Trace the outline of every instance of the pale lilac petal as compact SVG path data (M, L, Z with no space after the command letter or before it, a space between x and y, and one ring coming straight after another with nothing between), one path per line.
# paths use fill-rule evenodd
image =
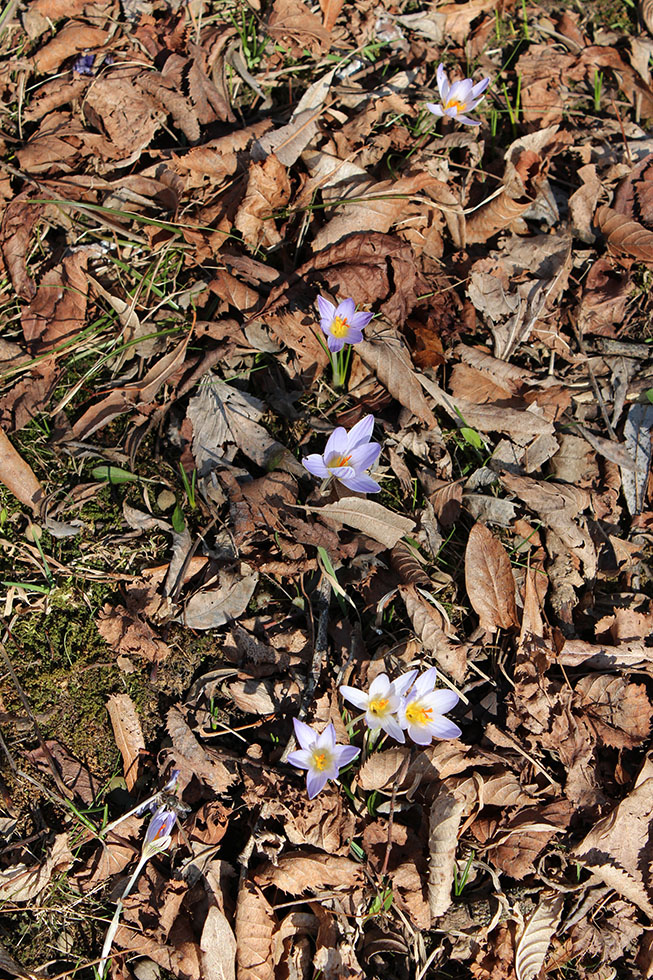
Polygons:
M360 311L354 313L349 320L351 327L357 330L363 330L369 323L373 317L373 312L368 312Z
M473 88L474 83L472 79L466 78L457 82L456 82L449 93L447 101L448 101L454 98L461 103L466 103L468 100Z
M319 313L323 321L327 321L327 329L329 323L334 319L336 311L335 306L329 301L321 296L318 295L317 302Z
M436 116L441 117L443 116L443 110L441 105L429 103L426 103L426 107L430 112Z
M315 748L320 750L325 749L331 752L335 748L336 742L336 732L333 724L329 723L320 735L318 735L315 741Z
M442 101L446 101L450 88L447 75L445 70L443 64L440 64L436 72L436 78L439 91Z
M299 768L307 770L311 769L313 764L312 761L313 755L312 750L302 749L289 753L287 760L290 764Z
M444 110L444 115L450 118L455 119L459 119L459 111L457 105L452 107L446 108Z
M387 694L390 688L390 682L387 674L381 673L374 678L369 687L369 699L373 700L378 697L382 697Z
M329 777L326 771L316 772L310 770L307 774L307 791L309 799L312 799L322 791Z
M375 421L374 416L370 414L361 419L349 432L347 440L347 452L350 453L358 446L369 442L374 427Z
M359 329L352 327L349 332L346 339L346 343L353 345L360 343L364 339L362 331Z
M350 323L355 311L356 307L353 299L347 298L339 303L335 311L335 316L343 319L347 319Z
M381 488L370 476L364 475L355 477L342 479L339 481L346 487L354 492L367 493L381 492Z
M377 460L381 452L381 448L380 444L374 443L359 446L350 452L350 464L357 473L369 469Z
M316 733L310 726L296 718L293 718L294 733L297 740L302 749L307 750L312 748L316 740Z
M480 120L475 120L471 118L464 115L457 115L457 121L467 125L474 126L480 126Z
M336 746L335 752L336 754L336 762L338 769L341 769L352 762L360 753L360 749L354 746Z
M412 741L419 745L429 745L432 740L432 735L427 729L410 724L407 728L408 734Z
M382 719L368 710L365 715L365 723L367 727L374 731L382 728L384 723Z
M343 685L338 688L343 699L354 705L358 709L363 710L367 709L368 695L363 691L347 685Z
M330 474L334 476L342 482L345 479L350 478L354 478L356 474L355 469L351 466L348 465L344 466L333 466L329 468Z
M421 697L433 691L437 677L437 668L431 667L424 672L415 682L411 695L411 700Z
M441 715L445 714L457 705L459 698L457 693L448 689L439 689L427 695L424 699L437 715Z
M476 98L485 92L491 81L490 77L485 77L482 81L473 86L471 93L472 97Z
M430 722L428 727L432 735L440 739L452 739L461 737L462 731L455 723L448 719L443 717L438 717Z
M402 729L397 720L393 717L388 717L383 720L382 727L389 735L397 741L403 744L405 743L405 737Z
M308 472L315 476L323 479L330 476L330 472L325 465L322 457L318 454L312 454L302 459L302 464Z
M342 456L347 454L348 442L347 433L343 426L338 426L331 434L326 444L323 457L327 461L334 455Z
M405 695L415 680L419 672L416 668L403 674L393 682L393 690L400 696Z
M345 343L345 338L337 338L330 334L328 336L327 343L328 349L333 353L338 353L344 347Z

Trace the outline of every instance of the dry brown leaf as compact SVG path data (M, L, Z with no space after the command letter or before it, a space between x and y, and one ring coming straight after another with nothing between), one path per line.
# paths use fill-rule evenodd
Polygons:
M36 898L47 886L55 873L65 871L71 866L74 860L74 856L68 845L68 836L65 832L55 836L54 841L45 859L42 863L28 867L23 864L14 865L0 871L0 901L5 902L18 903L29 902Z
M324 46L330 44L330 36L328 31L324 29L318 16L311 11L307 5L300 0L275 0L269 17L267 29L271 37L288 46L294 55L298 57L303 56L303 49L308 47L312 54L316 55L321 52Z
M128 694L115 694L110 697L106 706L110 717L115 739L123 760L123 767L127 789L131 792L139 777L139 761L142 753L145 749L145 741L136 709Z
M91 892L110 878L121 873L137 858L139 847L131 840L137 840L144 818L133 815L123 819L115 831L110 831L105 842L101 843L87 863L88 866L74 876L75 885L84 893Z
M27 342L34 345L41 352L77 335L85 324L88 290L87 265L90 251L85 247L66 257L61 265L48 271L39 284L35 296L24 310L21 317L23 334Z
M472 791L470 781L466 781L467 793L464 788L458 789L458 781L451 781L443 783L431 807L429 817L429 839L428 843L429 855L428 894L430 911L434 920L445 913L451 903L451 887L453 882L458 833L463 813L468 806Z
M236 937L223 911L213 904L209 909L204 923L200 942L203 980L235 980L236 974L235 970L237 953Z
M650 821L653 808L653 766L647 757L634 788L616 808L597 822L584 839L570 855L623 897L632 902L646 914L649 919L653 919L653 898L648 871L651 863Z
M230 273L225 269L218 269L213 278L208 284L208 288L231 306L244 313L252 311L258 304L260 300L259 293L249 285Z
M37 52L33 57L34 70L41 74L49 74L57 70L64 61L85 50L101 48L109 38L108 32L86 24L73 22L66 25L58 32L54 38Z
M607 243L610 250L620 255L631 257L646 264L653 264L653 232L643 227L640 223L617 212L607 206L603 205L598 208L595 215L595 220Z
M450 641L443 628L446 624L440 612L418 595L413 586L400 586L399 590L415 632L428 652L433 656L440 668L456 682L461 683L465 677L467 665L467 653L464 645L456 645Z
M479 617L481 627L491 633L496 629L509 629L518 625L515 596L515 582L509 557L503 545L488 528L481 524L476 524L470 532L465 553L465 578L467 593L473 608Z
M640 0L640 15L649 33L653 34L653 0Z
M296 896L325 887L332 888L347 888L359 882L363 877L362 866L345 857L299 851L281 856L276 866L270 862L257 872L256 879L262 886L272 885L291 895Z
M171 755L176 766L179 770L183 788L194 776L220 795L224 793L236 778L235 765L228 768L219 758L215 751L200 744L195 737L179 708L173 707L168 713L166 721L167 730L172 740Z
M26 260L30 245L32 231L44 212L45 204L32 204L27 196L32 191L23 191L7 204L2 219L1 232L3 257L17 295L23 300L31 301L36 294L36 285L27 270Z
M251 161L249 170L247 190L235 216L234 225L242 233L244 241L251 248L276 245L282 240L272 215L274 210L286 205L290 198L291 189L286 169L274 154L270 154L262 163Z
M274 980L275 974L273 952L273 936L275 929L275 921L273 909L257 885L249 881L243 881L240 886L236 913L237 969L237 980Z
M119 68L97 78L86 94L84 109L85 117L101 132L105 133L110 142L111 154L125 164L137 158L142 150L151 143L153 138L166 119L167 111L156 99L137 85L139 69L135 67Z
M267 679L250 679L237 681L229 685L229 692L237 706L244 712L263 715L275 714L281 710L292 710L298 706L299 689L296 683L291 681L278 680L274 682Z
M342 9L345 0L320 0L320 6L323 16L323 26L326 31L330 32L333 28Z
M187 601L182 614L178 619L186 626L193 629L204 630L216 628L240 616L245 611L254 592L259 578L258 572L241 574L223 568L219 575L219 587L198 592Z
M4 430L0 429L0 481L20 502L36 511L43 496L43 491L41 485L29 464L20 456L7 437Z
M98 631L111 647L121 656L141 656L153 663L162 662L170 653L170 649L155 633L151 626L142 617L137 610L131 610L122 606L113 607L107 603L99 612L97 618Z
M357 345L357 351L362 359L375 373L379 380L396 399L433 430L439 431L437 422L427 403L416 375L406 346L399 334L389 323L376 319L371 322L366 330L365 339Z
M634 748L646 740L650 731L653 709L647 696L645 685L629 683L621 677L614 677L598 674L581 678L575 688L585 718L596 731L599 743L619 748Z
M393 783L404 765L406 758L410 751L407 747L399 747L373 753L360 768L357 778L362 789L368 792L383 789Z
M564 904L563 896L558 892L552 892L542 891L537 907L526 923L515 952L515 969L517 980L533 980L539 974L547 954L551 939L558 925Z
M321 519L329 522L333 521L356 529L372 538L391 550L403 536L411 533L415 526L414 521L395 513L377 502L366 498L344 497L338 501L324 505L319 508L307 507L306 509L319 514Z

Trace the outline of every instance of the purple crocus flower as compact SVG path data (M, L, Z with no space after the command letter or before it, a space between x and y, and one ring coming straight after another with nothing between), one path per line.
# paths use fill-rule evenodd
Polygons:
M345 487L354 491L365 493L379 492L381 488L365 471L375 463L379 456L381 449L380 444L370 442L375 420L371 414L362 419L347 433L344 427L337 427L329 437L323 454L312 454L302 459L302 464L311 474L320 478L336 477Z
M161 804L154 813L147 829L142 849L142 858L149 858L154 854L167 849L170 844L172 832L176 821L176 813Z
M444 713L450 710L457 704L459 697L455 692L448 689L435 689L437 669L433 667L429 669L418 678L402 703L398 712L398 722L402 729L406 730L412 741L419 745L429 745L434 737L441 739L450 739L457 738L463 733L455 723L444 717Z
M301 748L288 754L288 761L296 767L307 770L307 791L309 799L313 799L324 787L329 779L338 779L339 771L359 755L360 750L353 746L341 746L336 744L336 733L333 724L328 724L320 735L308 725L296 719L292 719L296 738Z
M84 75L93 75L94 73L93 68L96 56L95 54L81 54L73 66L73 72Z
M356 307L353 299L348 298L339 303L337 307L322 296L318 296L317 303L320 316L320 326L327 338L328 349L333 353L339 352L345 344L356 344L363 340L363 330L372 319L373 313L356 312Z
M464 124L475 126L481 125L479 121L464 115L465 112L473 110L482 100L491 79L487 77L475 85L472 79L466 78L450 84L444 67L441 63L437 70L436 77L441 100L441 104L426 103L426 108L436 116L446 116Z

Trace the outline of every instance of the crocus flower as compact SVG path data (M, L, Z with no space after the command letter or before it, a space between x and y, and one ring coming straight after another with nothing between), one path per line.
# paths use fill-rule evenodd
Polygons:
M343 685L339 688L342 697L361 710L365 712L365 721L368 727L373 730L382 729L401 744L405 742L404 733L396 718L396 714L402 703L402 697L411 686L419 671L413 670L403 675L392 683L385 673L377 675L372 682L367 693L354 687Z
M359 754L360 750L353 746L341 746L336 744L336 735L334 726L330 723L320 735L308 725L296 719L292 719L296 738L301 748L288 754L288 761L296 767L307 770L307 790L309 799L313 799L324 787L329 779L338 779L339 770L347 765Z
M327 345L332 354L340 351L346 343L351 344L356 344L363 340L362 330L368 325L374 314L365 312L356 312L354 300L350 298L345 299L336 306L321 296L318 296L317 303L320 316L320 325L322 330L327 337Z
M365 471L376 462L381 450L381 445L370 441L375 420L371 414L362 419L347 433L344 427L337 427L329 437L323 454L312 454L302 459L302 464L311 474L320 478L336 477L345 487L354 491L369 493L379 492L381 488Z
M444 717L444 713L452 709L460 699L456 693L448 689L434 689L437 676L437 668L430 668L417 679L400 706L398 712L398 721L402 728L407 730L409 736L417 745L429 745L434 737L441 739L450 739L459 737L462 733L456 724Z
M96 56L93 54L81 54L73 66L73 72L84 75L92 75L95 73L93 69Z
M167 849L170 845L172 832L176 821L176 814L165 806L161 804L154 813L147 829L142 849L142 859L146 859L157 853Z
M447 116L467 125L478 126L480 122L465 115L465 112L473 110L482 100L490 81L488 76L475 85L472 79L465 78L450 85L444 68L441 63L437 70L436 77L441 100L441 104L426 103L426 108L436 116Z

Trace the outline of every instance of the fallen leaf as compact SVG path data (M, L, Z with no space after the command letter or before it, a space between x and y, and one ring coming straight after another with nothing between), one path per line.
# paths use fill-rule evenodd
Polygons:
M499 629L509 629L518 625L515 598L515 582L509 557L504 547L488 528L481 524L476 524L470 532L465 553L465 580L468 597L473 608L479 617L481 628L489 632Z
M651 466L651 438L653 431L653 405L635 404L629 408L624 429L625 446L635 465L635 469L622 468L622 487L629 511L633 515L641 513L645 502Z
M235 980L236 974L235 968L236 964L237 946L235 935L223 911L213 905L209 909L203 927L200 943L203 980Z
M526 923L515 952L515 969L517 980L533 980L539 974L547 954L552 937L555 932L560 919L563 907L563 896L558 892L552 892L542 891L537 907Z
M306 509L319 514L322 520L331 521L346 525L362 532L390 549L394 547L402 537L411 533L415 526L414 521L397 514L380 504L367 498L346 497L335 502L326 504L319 508L307 507Z
M606 205L602 205L596 210L595 221L606 240L608 247L613 253L630 257L649 265L653 264L653 233L638 222L619 213Z
M141 753L145 751L145 742L136 708L128 694L115 694L110 697L106 706L110 717L115 739L123 760L123 767L127 788L130 792L134 787L140 775L139 764Z
M272 939L275 926L275 919L272 907L266 899L261 890L255 883L245 879L239 887L236 914L235 936L237 947L237 980L274 980L275 972L272 957Z
M204 630L216 628L240 616L246 610L257 584L259 576L257 572L241 574L222 569L219 576L219 587L215 589L208 589L199 592L189 598L184 607L183 613L176 619L187 627L193 629Z
M33 57L34 70L40 74L50 74L57 70L64 61L87 49L102 48L110 36L107 31L86 24L73 22L65 25L49 43L39 49Z
M452 643L443 628L446 624L441 613L418 594L413 586L400 586L399 589L414 630L427 651L432 655L441 669L457 683L461 683L464 679L467 667L467 653L465 645Z
M7 437L4 430L0 429L0 480L19 501L37 511L44 495L41 485L29 464L20 456Z
M39 896L49 884L54 873L67 871L73 863L74 857L68 843L68 837L66 833L56 835L45 859L42 863L28 867L22 863L0 870L0 899L4 902L19 903L30 902Z
M281 240L281 236L277 229L273 215L274 210L282 207L287 204L290 198L290 184L286 169L274 154L270 154L262 163L252 161L249 168L247 190L234 219L234 226L242 233L244 241L252 248L269 247L278 244Z
M428 849L429 853L428 896L430 911L434 921L446 912L452 901L451 892L454 876L455 858L459 829L463 814L469 804L469 800L465 791L458 788L457 781L450 781L442 784L429 812L429 830Z

